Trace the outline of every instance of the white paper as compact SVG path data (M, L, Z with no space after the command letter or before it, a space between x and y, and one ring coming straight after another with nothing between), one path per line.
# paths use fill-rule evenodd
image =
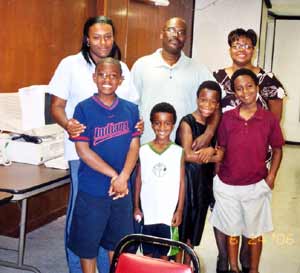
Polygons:
M19 98L19 94L17 93L0 93L0 130L5 131L7 131L19 133L23 133L24 131L22 127L22 120L21 116L22 116L20 103Z
M65 160L63 156L44 162L44 165L48 168L65 169L65 170L68 169L68 164L66 160Z
M47 85L34 85L28 87L20 88L19 91L20 101L22 116L22 128L25 130L30 130L34 128L38 128L45 125L45 116L44 112L45 106L45 93L47 89Z
M35 128L31 130L30 131L30 135L35 136L43 137L47 137L51 136L56 138L62 136L63 138L63 135L64 129L56 123L54 124L49 124L39 128Z

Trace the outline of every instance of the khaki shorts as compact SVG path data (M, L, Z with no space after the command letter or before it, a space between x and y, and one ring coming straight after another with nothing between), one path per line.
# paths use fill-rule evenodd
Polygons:
M273 230L271 210L271 201L272 193L270 188L264 179L254 184L243 186L234 186L223 183L217 175L215 175L213 183L213 190L215 199L216 201L211 216L209 220L212 225L227 235L232 236L238 236L242 235L248 238L255 238Z

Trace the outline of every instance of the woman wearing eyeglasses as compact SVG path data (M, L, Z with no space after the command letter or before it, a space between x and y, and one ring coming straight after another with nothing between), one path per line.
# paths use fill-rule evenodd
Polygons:
M218 83L222 85L226 95L222 100L222 108L223 112L236 107L239 103L231 89L230 84L230 78L235 71L241 68L245 68L249 69L255 73L259 80L259 93L258 102L263 108L268 109L275 114L278 119L281 120L282 108L282 100L285 95L285 92L282 85L272 72L266 72L261 68L252 64L252 59L254 54L257 41L257 35L253 29L246 30L239 28L230 32L228 36L229 51L232 61L232 65L226 68L217 70L213 74Z
M231 90L230 79L235 71L241 68L245 68L249 69L257 75L259 89L257 103L262 107L271 111L279 120L281 119L283 98L286 95L282 85L272 72L266 72L261 68L252 64L252 59L254 54L257 41L257 36L253 29L245 30L241 28L237 28L229 33L228 38L229 50L232 61L232 66L215 71L213 74L218 83L222 86L225 93L221 101L222 111L223 112L230 110L239 105L239 101L236 98L233 91ZM215 227L214 228L218 250L219 252L217 266L217 273L223 273L228 272L228 264L227 241L227 236ZM249 259L250 252L248 240L243 237L240 255L240 261L243 269L243 273L248 273L250 268Z

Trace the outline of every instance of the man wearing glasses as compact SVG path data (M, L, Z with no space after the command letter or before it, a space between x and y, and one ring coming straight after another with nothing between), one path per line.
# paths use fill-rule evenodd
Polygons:
M205 66L197 63L193 60L185 55L182 50L184 46L187 37L186 32L186 22L181 18L175 17L166 21L160 35L162 42L162 48L158 49L152 54L139 58L134 64L132 68L132 74L133 80L140 97L140 112L144 120L144 132L141 139L142 143L146 143L153 139L154 137L149 118L150 111L155 104L162 102L167 102L173 105L176 110L178 118L176 124L171 136L174 141L177 126L182 117L189 113L193 112L196 107L196 93L199 86L204 80L214 80L213 76ZM216 117L205 134L199 141L197 146L209 143L214 131L219 117Z

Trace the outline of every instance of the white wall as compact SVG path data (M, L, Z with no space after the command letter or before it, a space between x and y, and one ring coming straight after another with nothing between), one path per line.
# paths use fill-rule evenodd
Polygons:
M256 46L261 50L255 55L259 56L259 65L268 70L272 69L284 86L289 96L285 100L283 113L282 126L286 140L300 142L300 94L299 85L297 82L300 63L300 20L276 20L276 28L273 20L267 19L267 11L262 0L196 0L194 27L193 52L192 56L199 62L207 65L212 71L232 65L228 50L227 37L230 31L236 28L241 27L245 29L252 28L262 39L261 44ZM275 37L274 52L273 56L273 37ZM257 65L257 58L253 63Z
M193 57L201 63L205 64L212 70L225 67L231 65L231 61L228 50L227 37L230 31L236 28L241 27L246 29L253 28L259 36L260 30L261 18L262 0L253 0L249 1L243 0L196 0L194 27L193 50Z
M266 46L268 22L268 9L264 1L263 0L262 5L261 20L260 33L256 33L259 35L259 42L257 46L257 48L259 48L257 56L258 57L257 64L258 66L263 67L264 67L265 61Z
M292 15L299 16L300 12L300 1L298 0L287 0L289 1L283 0L271 0L272 4L272 9L270 10L276 14L283 15Z
M267 21L267 28L266 39L265 54L264 65L261 66L264 67L265 70L270 71L272 70L272 66L273 48L274 39L275 29L275 20L273 17L269 17Z
M300 20L276 20L276 26L274 46L273 71L279 78L286 90L288 95L285 101L283 114L282 125L286 140L296 142L300 142L300 95L299 78L300 56Z

